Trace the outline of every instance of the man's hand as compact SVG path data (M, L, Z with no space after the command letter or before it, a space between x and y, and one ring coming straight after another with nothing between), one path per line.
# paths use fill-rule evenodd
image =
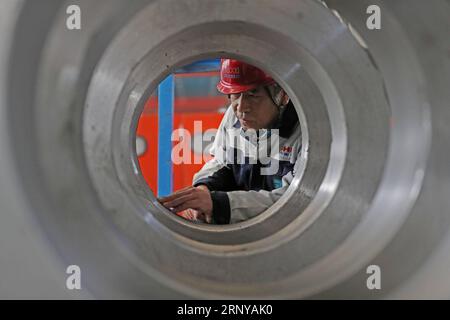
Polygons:
M197 211L196 219L204 219L207 223L211 223L212 217L212 213L213 205L211 197L209 190L206 186L202 185L197 187L187 187L178 191L177 191L166 197L158 198L159 202L174 213L178 213L187 209L192 209Z
M205 216L198 211L190 208L188 209L187 209L176 214L179 216L187 220L194 221L199 221L206 222L205 217Z

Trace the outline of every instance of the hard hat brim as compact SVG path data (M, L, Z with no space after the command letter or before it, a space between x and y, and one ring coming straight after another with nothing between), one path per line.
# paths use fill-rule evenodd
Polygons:
M250 90L254 89L260 86L269 85L275 83L274 79L269 79L268 81L261 83L245 85L236 85L230 86L224 85L220 80L219 82L216 87L217 87L218 91L224 94L235 94L244 92Z

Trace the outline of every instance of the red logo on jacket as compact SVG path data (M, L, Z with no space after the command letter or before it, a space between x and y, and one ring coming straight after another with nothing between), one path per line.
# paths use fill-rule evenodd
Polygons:
M280 157L286 159L286 158L290 158L292 151L292 147L290 146L282 146L280 150Z
M284 146L281 148L281 152L284 153L291 153L292 151L292 147L290 146Z

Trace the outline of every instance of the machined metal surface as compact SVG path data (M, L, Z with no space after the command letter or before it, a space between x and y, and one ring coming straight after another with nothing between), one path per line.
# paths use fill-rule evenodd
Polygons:
M267 1L134 0L77 1L82 10L82 30L74 31L65 29L67 1L2 1L0 37L0 124L1 167L0 266L10 280L0 283L0 297L175 298L449 298L450 284L446 273L450 266L450 211L450 157L449 100L450 68L450 2L442 0L424 1L320 1ZM160 81L177 68L202 58L233 57L251 62L271 73L289 94L297 108L302 128L302 161L291 187L276 204L254 219L225 227L194 225L166 212L145 184L139 170L135 153L135 128L144 103ZM84 289L75 293L65 290L65 267L71 263L81 266ZM382 290L366 289L366 266L378 264L382 271ZM382 9L382 29L368 30L366 8L374 3Z

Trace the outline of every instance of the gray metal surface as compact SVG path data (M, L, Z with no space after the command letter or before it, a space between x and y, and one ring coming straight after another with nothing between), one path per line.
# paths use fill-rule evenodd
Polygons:
M69 31L65 27L67 1L29 1L9 0L1 3L0 45L0 176L0 297L170 298L395 298L450 298L449 267L450 227L450 129L446 126L450 119L449 96L450 72L449 1L331 1L289 1L144 1L77 1L82 10L82 31ZM134 132L145 101L161 79L176 68L201 58L228 56L244 59L267 70L285 87L297 107L303 131L302 164L289 190L274 206L251 221L224 227L193 225L165 212L145 185L137 167ZM83 290L74 292L65 289L65 267L71 263L81 266ZM382 30L367 30L365 10L371 4L379 4L382 14ZM378 264L382 271L382 290L367 290L367 265ZM367 49L354 37L347 24L362 38ZM340 13L341 22L330 9Z

